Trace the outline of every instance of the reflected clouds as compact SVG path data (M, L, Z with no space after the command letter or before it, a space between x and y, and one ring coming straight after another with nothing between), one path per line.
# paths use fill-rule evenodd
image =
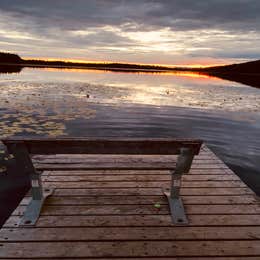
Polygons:
M36 69L26 68L19 74L2 74L0 80L0 128L2 137L18 134L30 134L56 136L67 135L66 126L68 122L79 119L87 124L88 120L94 117L100 117L92 106L108 104L119 107L131 104L152 105L158 107L170 106L196 108L219 111L260 112L260 93L258 89L248 87L240 84L213 78L207 78L202 75L184 74L179 73L175 74L149 74L119 73L94 71L45 69Z

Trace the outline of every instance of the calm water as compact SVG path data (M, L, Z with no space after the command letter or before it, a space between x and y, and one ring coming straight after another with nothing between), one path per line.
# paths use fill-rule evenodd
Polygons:
M0 74L0 131L2 137L13 135L46 136L81 136L164 137L194 137L203 139L208 146L238 174L250 187L260 194L260 89L254 88L236 83L194 74L166 74L120 73L95 71L44 69L32 69L28 68L17 74ZM28 187L28 180L14 173L11 177L4 172L0 174L0 200L2 212L0 216L2 220L11 212Z

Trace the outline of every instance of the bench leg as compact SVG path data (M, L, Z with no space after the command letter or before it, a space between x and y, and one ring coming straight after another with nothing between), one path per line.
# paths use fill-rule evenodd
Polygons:
M17 171L19 171L23 174L29 176L31 183L31 188L32 198L30 202L26 208L25 212L20 222L19 221L19 226L34 226L40 214L44 201L48 196L52 194L53 190L48 188L42 189L41 179L40 172L36 171L34 167L28 151L26 145L21 141L6 147L9 153L14 155L16 162Z
M34 226L39 217L41 210L42 207L44 203L45 199L53 193L53 189L47 188L43 189L42 187L40 173L36 171L35 173L30 175L31 179L31 187L32 198L27 207L21 220L19 224L19 226L25 227L26 226Z
M182 148L179 156L178 159L175 171L171 172L172 177L171 186L170 192L164 192L164 193L167 197L169 204L172 220L173 224L178 225L186 225L188 224L188 220L186 216L185 211L182 200L180 196L180 193L182 176L184 173L188 173L191 166L192 162L194 156L191 150L187 148Z

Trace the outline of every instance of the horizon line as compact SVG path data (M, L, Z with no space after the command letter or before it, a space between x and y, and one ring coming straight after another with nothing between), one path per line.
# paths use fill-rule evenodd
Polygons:
M214 63L205 65L197 63L193 64L173 64L153 63L145 63L117 61L101 61L91 60L64 58L57 58L39 57L35 58L29 57L24 57L21 59L28 60L35 60L40 61L38 60L48 61L67 62L75 63L90 64L114 64L112 63L119 64L124 64L144 66L159 66L173 68L179 67L180 68L205 68L215 66L220 66L229 65L226 63Z

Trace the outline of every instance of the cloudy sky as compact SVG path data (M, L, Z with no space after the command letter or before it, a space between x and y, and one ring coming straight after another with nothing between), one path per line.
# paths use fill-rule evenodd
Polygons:
M37 58L37 57L87 60L100 61L113 61L164 64L213 64L246 61L244 60L260 59L260 0L254 0L142 0L32 0L0 0L0 50L18 53L23 57Z

